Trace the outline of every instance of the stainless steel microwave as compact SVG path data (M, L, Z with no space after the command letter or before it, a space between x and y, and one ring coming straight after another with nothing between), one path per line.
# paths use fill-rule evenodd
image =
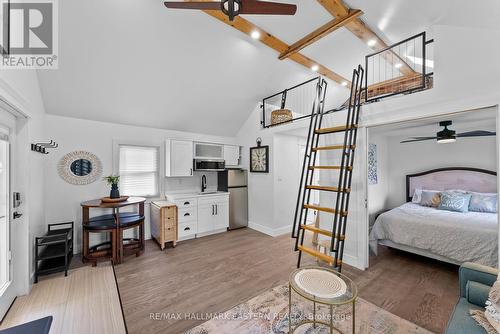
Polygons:
M221 159L194 159L194 170L197 171L221 171L225 170L225 160Z

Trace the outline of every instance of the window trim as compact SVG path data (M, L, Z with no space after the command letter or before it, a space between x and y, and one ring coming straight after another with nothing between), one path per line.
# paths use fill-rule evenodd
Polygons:
M163 198L164 190L164 176L162 172L165 167L165 152L164 145L165 145L163 141L133 140L118 140L114 139L113 142L113 155L112 168L113 174L118 174L120 169L119 167L120 153L120 146L127 146L150 147L156 148L159 150L158 181L158 194L151 196L140 196L149 199L159 199Z

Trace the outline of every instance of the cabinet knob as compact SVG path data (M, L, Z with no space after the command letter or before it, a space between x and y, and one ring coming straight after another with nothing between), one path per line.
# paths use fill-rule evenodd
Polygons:
M190 229L190 227L186 227L185 229L184 227L184 231L189 231Z
M190 205L190 203L191 202L188 201L184 202L184 205Z
M190 216L190 213L185 213L184 216Z

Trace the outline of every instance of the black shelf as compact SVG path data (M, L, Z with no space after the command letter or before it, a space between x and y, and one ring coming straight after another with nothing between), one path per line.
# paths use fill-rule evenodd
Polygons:
M74 222L68 222L66 223L48 224L48 231L45 235L35 238L35 260L36 262L34 282L37 283L40 275L45 275L54 273L64 271L66 276L73 254L73 240Z
M39 261L47 259L55 258L60 257L64 257L68 254L72 254L73 249L71 248L73 247L68 247L67 252L66 251L66 245L63 243L58 243L60 244L55 244L46 246L39 254L37 260Z

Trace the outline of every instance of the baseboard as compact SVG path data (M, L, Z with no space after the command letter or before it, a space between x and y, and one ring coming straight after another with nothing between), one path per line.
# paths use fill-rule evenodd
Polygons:
M248 226L250 228L255 230L273 237L276 237L284 234L291 233L291 226L285 226L278 228L271 228L267 226L256 223L249 221Z

